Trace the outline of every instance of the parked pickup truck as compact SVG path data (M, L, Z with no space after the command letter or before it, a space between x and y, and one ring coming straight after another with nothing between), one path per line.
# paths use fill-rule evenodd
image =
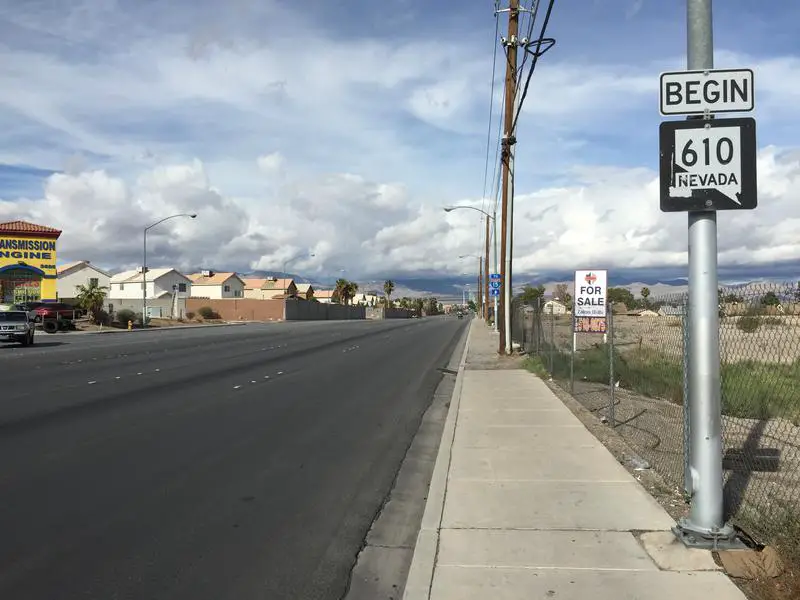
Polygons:
M0 340L9 341L14 341L28 347L34 343L35 326L29 317L28 313L22 310L6 310L0 312Z
M20 304L22 307L33 314L38 324L44 320L55 319L59 318L72 320L81 316L83 311L64 303L52 302L28 302Z

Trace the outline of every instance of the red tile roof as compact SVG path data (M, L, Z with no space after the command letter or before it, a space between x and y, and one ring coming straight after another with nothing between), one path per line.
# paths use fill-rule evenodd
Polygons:
M31 223L24 221L13 221L0 223L0 233L11 234L29 234L40 235L44 237L59 237L62 232L61 230L41 225Z

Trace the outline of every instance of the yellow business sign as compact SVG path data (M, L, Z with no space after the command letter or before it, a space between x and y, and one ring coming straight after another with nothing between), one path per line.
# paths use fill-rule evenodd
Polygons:
M0 292L3 302L21 302L35 300L53 301L57 299L56 238L31 235L6 234L0 234Z
M26 265L37 269L43 272L45 276L56 277L56 240L49 238L23 237L0 235L0 266L5 267L13 265Z

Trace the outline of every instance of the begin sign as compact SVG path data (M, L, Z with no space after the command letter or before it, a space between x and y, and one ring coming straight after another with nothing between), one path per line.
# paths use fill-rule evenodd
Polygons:
M606 317L607 285L607 270L576 270L575 275L574 294L575 298L574 305L574 317Z
M752 111L754 107L754 78L752 69L721 69L717 70L670 72L662 73L660 77L660 111L662 115L695 114L703 114L707 111L713 113Z

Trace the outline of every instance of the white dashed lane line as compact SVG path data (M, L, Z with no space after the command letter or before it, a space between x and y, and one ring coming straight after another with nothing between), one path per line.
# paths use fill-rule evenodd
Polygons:
M142 372L137 372L134 377L149 375L153 375L160 372L160 369L155 369L151 372L146 373ZM100 380L89 380L86 385L93 385L104 382ZM120 381L125 378L122 376L118 375L113 377L113 380L107 380L108 382L115 381ZM263 375L263 381L267 381L271 379L271 375ZM284 375L284 371L277 371L273 376L279 376ZM241 389L243 385L239 384L232 387L236 390ZM250 385L259 383L259 380L249 380Z
M242 388L244 386L240 384L238 385L234 385L233 388L234 390L238 390ZM258 380L250 380L249 382L251 385L256 384L260 383L259 382ZM270 375L264 375L262 380L266 381L270 379ZM279 376L284 374L284 372L283 371L279 371L274 375Z

